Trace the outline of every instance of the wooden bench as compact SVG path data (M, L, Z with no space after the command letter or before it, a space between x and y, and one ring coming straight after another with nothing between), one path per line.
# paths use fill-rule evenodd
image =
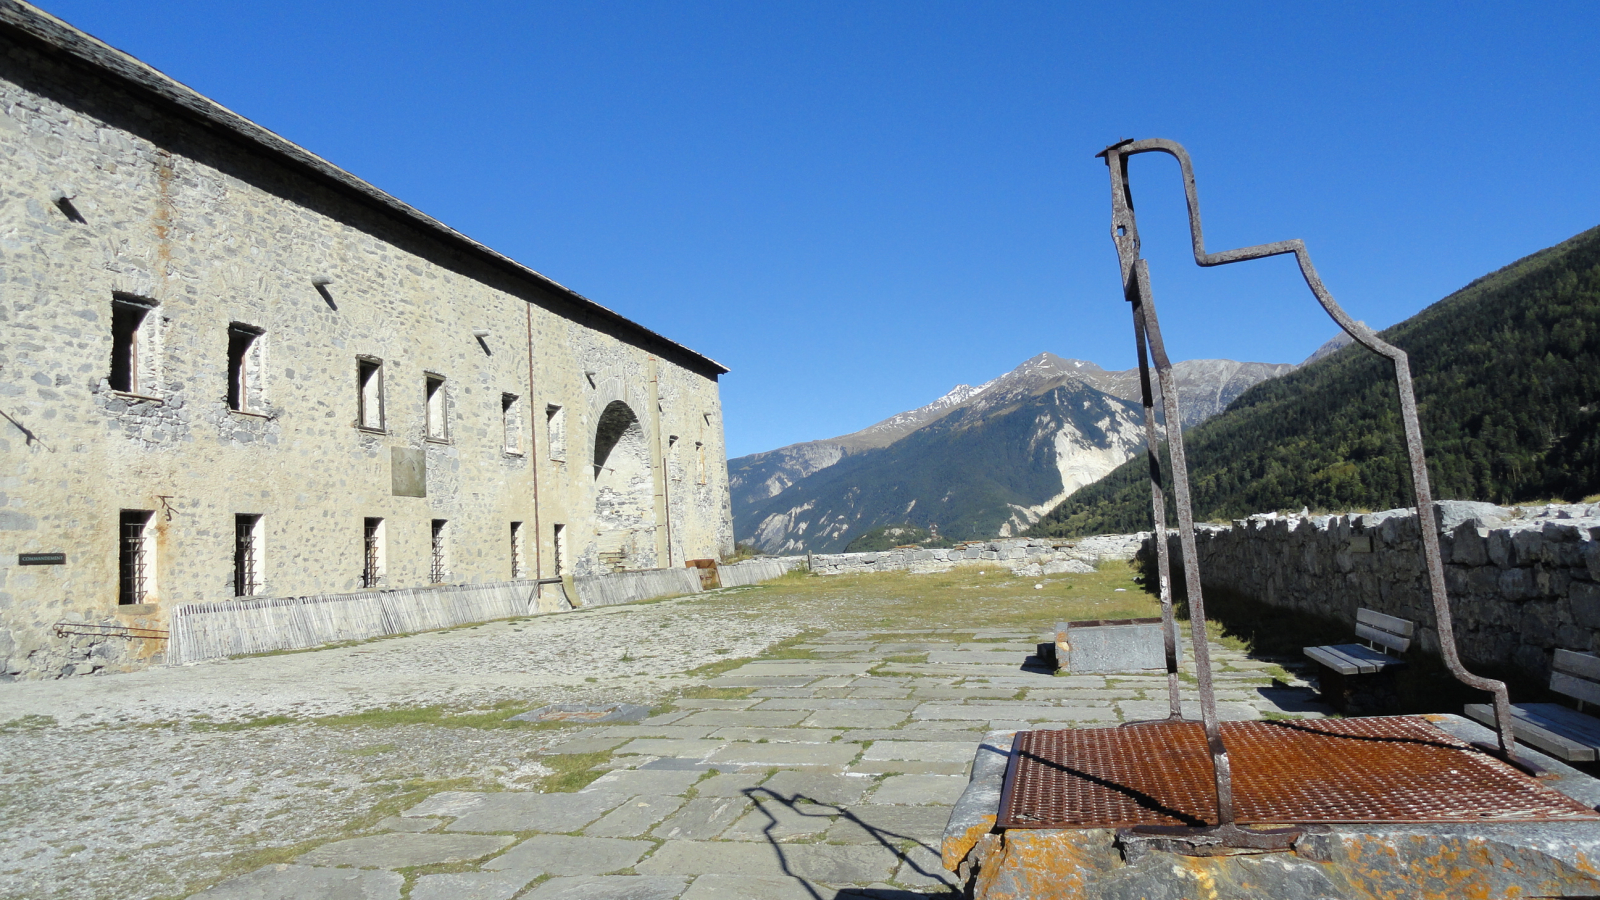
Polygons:
M1398 700L1393 675L1407 664L1395 654L1403 653L1410 647L1415 629L1414 622L1362 608L1357 611L1356 636L1369 644L1344 644L1302 648L1304 654L1319 665L1319 690L1324 700L1344 714L1372 714L1384 712Z
M1516 738L1558 759L1569 762L1594 762L1600 758L1600 720L1581 712L1584 703L1600 703L1600 658L1559 649L1554 654L1550 690L1578 700L1578 710L1554 703L1513 704L1512 708L1513 730ZM1464 710L1470 718L1494 727L1494 711L1490 704L1470 704Z

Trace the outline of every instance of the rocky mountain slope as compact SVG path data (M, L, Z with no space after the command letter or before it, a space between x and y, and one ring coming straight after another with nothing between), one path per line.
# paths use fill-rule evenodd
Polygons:
M1137 371L1107 371L1093 363L1044 353L982 386L961 385L932 403L839 438L802 443L729 461L736 535L770 552L835 551L868 529L906 522L931 529L947 540L975 539L1017 533L1074 491L1103 477L1143 446ZM1214 414L1250 385L1291 370L1294 366L1198 359L1175 364L1184 422L1192 425Z
M1558 497L1573 502L1600 491L1600 228L1595 228L1483 277L1380 334L1408 353L1435 498L1519 503ZM1291 375L1252 387L1225 412L1190 432L1186 440L1196 518L1237 518L1254 512L1303 508L1334 510L1395 508L1413 502L1390 365L1359 346L1319 353ZM1147 477L1141 466L1128 465L1066 501L1035 527L1042 536L1069 536L1142 528L1150 516Z

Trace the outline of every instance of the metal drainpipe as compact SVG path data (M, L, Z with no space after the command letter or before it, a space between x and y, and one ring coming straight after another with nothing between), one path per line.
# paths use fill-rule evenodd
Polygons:
M527 335L530 419L530 456L532 477L535 568L534 577L536 583L535 602L543 588L537 581L543 578L542 565L542 532L539 509L539 496L540 492L539 477L537 430L538 423L535 399L534 356L531 316L531 303L525 302Z

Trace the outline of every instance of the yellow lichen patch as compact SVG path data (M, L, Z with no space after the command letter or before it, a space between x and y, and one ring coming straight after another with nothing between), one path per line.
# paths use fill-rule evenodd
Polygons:
M957 870L961 862L984 835L993 831L997 816L987 815L982 817L978 823L971 826L958 836L945 835L942 845L942 864L948 870L953 872Z

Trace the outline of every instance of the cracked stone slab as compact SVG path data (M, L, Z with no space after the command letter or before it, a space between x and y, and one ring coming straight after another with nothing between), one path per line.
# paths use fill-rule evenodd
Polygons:
M881 740L876 742L863 753L862 760L908 760L954 762L966 763L971 759L977 743L977 739L970 741L950 742Z
M653 829L650 835L667 840L702 840L716 837L733 824L750 807L750 801L742 797L704 797L691 800L677 813Z
M389 869L416 866L469 861L497 852L512 842L513 838L497 835L389 833L338 841L314 849L298 858L297 862L309 865L346 866Z
M753 727L757 726L778 727L785 727L797 725L807 714L803 711L753 709L736 711L728 710L715 710L696 712L681 723L687 726L727 727L732 726Z
M627 755L631 754L667 757L704 758L725 745L725 741L702 739L664 739L638 738L614 751L619 755Z
M706 758L712 764L764 766L842 766L852 761L860 751L860 745L839 742L826 744L799 743L780 744L731 743Z
M835 709L817 711L804 720L802 724L807 727L835 729L844 728L889 728L905 720L910 713L902 710Z
M688 883L687 878L674 876L629 875L557 877L544 882L526 896L525 900L674 900L684 891Z
M415 882L409 895L409 900L509 900L531 879L518 874L502 872L467 872L461 873L428 875L420 876Z
M881 847L857 845L845 846L818 844L774 844L766 842L705 842L682 841L666 843L651 857L635 866L641 873L699 875L714 874L753 877L792 877L829 883L867 883L886 880L899 861L896 852Z
M954 775L897 775L887 777L873 794L868 797L868 803L890 805L928 805L935 804L950 805L957 801L967 786L968 779Z
M527 875L529 880L540 875L576 876L581 875L602 875L632 866L654 846L650 841L594 837L578 837L554 834L545 834L532 837L485 864L485 870L505 870Z
M713 797L742 797L750 790L761 784L767 776L765 772L733 772L731 773L720 773L696 785L697 795L702 798Z
M701 778L701 773L693 770L664 771L660 770L633 769L613 771L591 782L581 793L598 792L646 795L669 795L682 794Z
M835 806L804 802L790 804L758 796L762 801L755 804L753 809L720 836L722 840L752 841L781 841L821 834L832 826L840 810Z
M585 834L598 837L632 837L646 833L651 828L675 812L687 801L681 796L638 796L632 798L585 829Z
M713 733L712 737L730 741L753 742L817 743L829 743L841 732L833 729L807 728L728 727L719 729Z
M871 785L870 779L839 774L808 772L787 770L778 772L753 792L753 796L773 796L787 800L807 799L815 803L846 805L857 803Z
M446 830L453 832L501 832L524 831L569 832L579 830L626 800L626 794L605 792L559 793L548 794L508 792L489 795L478 808L453 822Z
M789 877L755 877L732 875L708 874L697 877L692 885L682 896L681 900L772 900L814 900L834 897L835 891L823 885L813 885L802 879Z
M847 810L825 834L828 842L856 844L896 843L905 840L911 840L930 848L939 848L942 836L949 821L951 806L891 806L863 804Z
M319 900L398 900L405 879L398 874L386 871L317 867L277 863L231 879L193 896L192 900L302 900L315 897Z

